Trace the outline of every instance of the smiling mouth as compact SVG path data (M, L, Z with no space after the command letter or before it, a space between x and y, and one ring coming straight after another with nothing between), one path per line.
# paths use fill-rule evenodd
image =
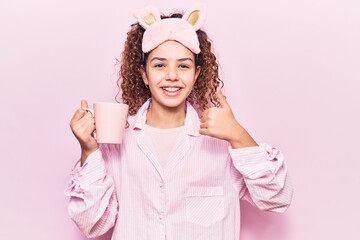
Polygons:
M161 88L167 92L172 93L179 91L181 88L177 87L163 87Z

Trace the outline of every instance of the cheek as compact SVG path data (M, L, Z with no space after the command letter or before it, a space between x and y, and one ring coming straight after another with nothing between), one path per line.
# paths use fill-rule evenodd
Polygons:
M161 76L160 74L156 74L149 72L151 73L147 73L149 74L147 75L149 83L155 84L161 81Z
M194 74L188 74L182 79L184 79L184 83L185 81L187 85L194 85L196 80Z

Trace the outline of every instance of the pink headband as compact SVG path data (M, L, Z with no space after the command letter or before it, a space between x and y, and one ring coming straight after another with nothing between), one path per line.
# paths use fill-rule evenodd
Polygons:
M167 40L175 40L191 50L192 52L196 54L200 53L199 42L196 32L198 30L203 26L206 18L206 11L204 6L195 6L185 12L182 18L171 18L161 19L160 14L157 8L150 6L135 11L134 15L140 24L145 30L142 43L142 49L144 53L149 52Z

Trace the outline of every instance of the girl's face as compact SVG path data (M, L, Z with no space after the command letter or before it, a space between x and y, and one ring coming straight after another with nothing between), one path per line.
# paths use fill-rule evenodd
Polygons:
M181 44L175 41L166 41L150 52L146 62L146 68L141 70L144 83L148 85L152 96L152 104L166 109L183 107L186 99L191 92L194 84L200 72L200 67L195 67L195 55L191 51Z

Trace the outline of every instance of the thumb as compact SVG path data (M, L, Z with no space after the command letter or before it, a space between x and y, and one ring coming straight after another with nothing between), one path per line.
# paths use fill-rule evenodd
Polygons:
M226 98L223 94L220 88L217 88L216 93L216 97L218 98L220 105L220 107L225 108L229 108L230 110L230 106L227 101Z
M85 100L81 100L81 108L88 108L88 102Z

